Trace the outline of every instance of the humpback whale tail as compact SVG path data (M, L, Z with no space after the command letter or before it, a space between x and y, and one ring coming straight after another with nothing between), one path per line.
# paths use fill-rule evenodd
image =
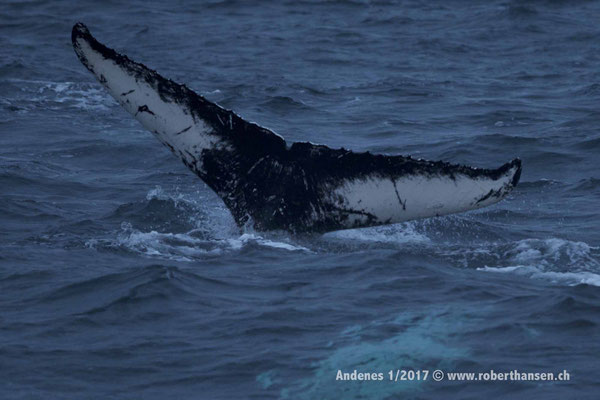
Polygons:
M78 58L120 104L177 156L213 190L221 197L240 227L252 220L258 230L284 229L295 232L306 231L323 232L333 230L371 226L467 211L496 203L508 194L519 182L522 161L516 159L496 169L480 169L437 161L433 162L407 157L360 153L303 142L287 144L281 136L209 101L186 87L163 77L155 71L109 48L97 41L83 24L78 23L72 29L72 43Z

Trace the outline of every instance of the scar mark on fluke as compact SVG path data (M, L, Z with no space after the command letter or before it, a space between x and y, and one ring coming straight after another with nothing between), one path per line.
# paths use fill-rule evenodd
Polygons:
M335 207L334 205L333 209L339 211L343 213L352 214L362 215L365 216L371 220L377 220L377 217L371 213L364 211L356 210L352 209L348 209L340 207Z
M136 91L134 90L136 89L131 89L133 90L130 90L126 92L121 93L121 96L125 96L130 94Z
M155 113L150 110L147 105L143 105L143 106L138 107L138 109L136 113L136 115L141 112L146 112L152 115L155 115Z
M192 126L188 126L188 127L180 131L175 133L174 135L179 135L185 132L186 132L192 128Z
M406 204L407 200L403 201L405 202L402 201L398 191L397 188L395 180L392 180L393 185L394 187L395 193L399 202L402 207L403 210L406 210Z
M478 204L485 201L491 197L501 197L502 195L502 190L500 189L498 190L491 190L485 195L478 200L475 204Z

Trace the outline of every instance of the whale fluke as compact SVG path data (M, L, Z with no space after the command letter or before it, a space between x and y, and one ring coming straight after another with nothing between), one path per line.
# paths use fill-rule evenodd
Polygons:
M413 219L444 215L476 209L496 203L508 194L519 182L522 161L516 159L496 169L480 169L438 161L433 162L407 157L360 153L303 142L287 144L281 136L209 101L185 86L165 78L153 70L120 54L97 41L83 24L78 23L72 29L72 43L78 57L115 99L221 197L240 227L252 222L257 230L286 230L294 232L321 232L394 223Z

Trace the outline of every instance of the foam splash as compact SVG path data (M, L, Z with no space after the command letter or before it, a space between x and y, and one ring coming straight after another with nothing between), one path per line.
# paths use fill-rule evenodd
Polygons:
M222 203L213 201L206 193L181 190L178 186L166 191L160 186L156 186L147 192L145 201L149 203L156 201L167 201L170 206L182 212L170 214L162 209L160 214L165 219L157 224L144 224L144 207L135 214L129 215L130 220L137 222L122 221L120 231L114 232L110 238L94 239L89 240L84 244L89 248L113 250L119 249L146 257L185 262L191 262L211 256L215 256L239 251L253 246L262 248L293 252L312 252L309 248L294 243L289 236L271 234L267 237L251 231L240 233L230 214ZM181 218L188 218L188 224L172 224L171 218L181 222ZM174 232L173 227L185 229Z
M200 231L207 238L220 238L231 237L237 234L238 230L230 213L221 201L212 193L202 192L199 190L188 191L190 190L182 191L178 186L166 191L158 185L148 191L146 195L146 201L150 203L155 200L163 202L167 202L180 212L172 216L165 216L165 218L176 218L178 223L184 218L190 227L194 227L196 236L200 236Z
M45 109L54 110L62 109L66 106L81 109L95 111L105 111L114 106L114 102L106 92L97 85L93 84L77 82L60 82L29 80L11 80L10 82L16 85L19 89L9 101L25 111L32 111L41 106Z
M86 242L86 247L95 249L104 248L113 249L118 248L150 258L156 258L182 262L192 262L210 256L215 256L230 252L239 251L249 246L256 246L294 252L300 251L307 252L312 252L305 247L282 241L271 240L258 235L245 233L238 237L224 238L202 238L204 232L199 230L193 230L186 233L166 233L154 231L144 232L134 229L129 223L123 223L122 230L115 239L91 239Z
M146 200L149 201L153 200L172 201L176 208L183 204L189 205L193 208L200 211L204 208L199 204L199 200L204 198L199 192L184 192L180 191L179 187L175 187L172 191L165 191L160 185L156 185L154 188L149 190L146 195Z
M344 230L327 233L323 235L323 239L328 239L348 241L358 241L375 243L406 244L410 243L417 244L426 244L432 242L426 235L421 233L416 230L415 221L391 225L386 225L369 228Z
M55 102L71 106L75 108L96 111L103 111L108 110L113 103L111 99L103 89L87 84L72 82L51 82L42 86L37 92L45 96L39 100L46 101Z
M541 240L535 239L520 240L514 247L505 252L505 256L513 261L521 263L533 263L548 267L556 266L560 268L591 269L600 269L600 262L594 257L593 252L599 250L600 248L590 246L586 243L582 242L578 242L555 238Z
M146 232L141 232L127 227L124 232L120 234L116 242L117 245L130 251L149 257L167 259L177 261L190 261L208 255L217 255L222 253L223 249L213 243L209 240L205 240L192 236L192 232L185 234L162 233L154 231Z
M264 238L258 234L244 233L237 239L234 241L238 241L243 245L254 242L264 247L268 247L286 250L291 251L299 251L312 252L307 248L299 245L286 242L282 241L276 241Z
M534 278L547 280L557 284L575 285L584 284L596 286L600 286L600 248L591 246L586 243L556 238L548 239L528 239L519 241L499 251L486 251L485 256L492 257L495 253L497 260L496 265L484 265L476 270L491 272L513 273Z
M556 284L574 286L582 284L594 286L600 286L600 274L597 274L589 272L563 272L545 271L541 268L533 266L526 266L492 267L485 266L481 268L477 268L477 270L482 271L501 273L513 273L527 277L546 280Z

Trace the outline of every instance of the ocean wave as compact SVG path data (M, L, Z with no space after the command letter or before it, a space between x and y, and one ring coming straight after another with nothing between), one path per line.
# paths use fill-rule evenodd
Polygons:
M484 265L497 267L502 264L543 266L558 271L575 269L579 270L600 271L600 248L591 246L586 243L557 238L547 239L525 239L514 242L504 242L482 243L475 247L469 248L456 248L444 249L439 253L447 256L464 255L464 267L479 267ZM478 255L485 255L488 259L479 259Z
M596 99L600 94L600 84L598 83L594 83L592 84L587 84L582 86L575 90L574 94L572 95L579 96L590 97L594 99Z
M269 99L259 104L263 107L276 113L284 115L293 112L317 112L319 111L307 105L299 99L295 99L291 97L287 96L275 96L267 98Z
M562 185L562 183L558 181L550 179L546 179L542 178L535 181L527 182L519 182L519 186L518 184L519 189L527 189L538 190L542 189L556 185Z
M517 262L519 266L524 264L542 266L549 269L559 270L579 270L596 271L600 272L599 248L590 246L586 243L556 238L548 239L527 239L516 242L513 246L504 252L504 257L508 258L509 262Z
M116 104L104 89L97 84L80 82L60 82L29 80L13 80L7 82L10 86L7 91L8 96L4 100L8 105L27 112L42 108L48 110L63 110L68 107L79 109L95 111L107 111Z
M128 223L123 223L121 232L113 239L90 239L84 244L89 248L112 251L119 249L150 258L164 259L182 262L191 262L204 259L208 256L217 256L232 252L240 251L246 248L255 246L286 251L297 251L312 252L308 248L282 240L271 239L252 233L244 233L236 237L214 238L204 238L204 230L196 229L183 233L170 233L158 232L153 230L146 232L135 229Z
M362 24L379 27L380 26L390 25L391 26L402 26L414 23L416 19L403 15L396 15L384 14L376 13L368 16L361 21Z
M595 286L600 286L600 274L597 274L589 272L564 272L544 271L543 268L532 266L520 266L498 267L490 267L486 266L481 268L477 268L477 270L482 271L502 273L513 273L524 276L551 281L553 283L571 286L579 285L581 284Z
M398 396L403 397L423 389L424 382L419 380L399 382L392 384L376 380L360 381L336 380L337 371L348 372L382 372L384 380L389 378L387 374L389 370L406 369L416 370L446 368L468 356L470 349L453 343L449 338L460 328L470 325L469 319L443 307L437 310L426 309L423 311L403 313L392 320L377 320L363 326L351 326L341 332L339 337L328 346L332 348L326 357L313 364L313 375L307 379L299 380L282 390L282 398L314 399L319 398L333 398L341 396L345 399L386 399ZM270 370L256 376L257 381L265 387L279 384L284 381L278 377L277 370ZM389 336L382 339L382 332L395 332ZM463 324L454 323L458 318Z
M91 110L108 110L110 106L114 104L114 102L104 89L96 85L77 82L48 82L38 89L38 93L43 96L33 98L34 101L53 102L61 103L75 108Z
M183 233L196 229L200 230L204 228L206 237L212 237L211 228L225 227L227 223L212 225L208 223L213 217L220 220L216 207L210 208L202 205L205 199L203 194L197 192L193 193L181 192L177 189L167 194L159 185L148 192L145 199L123 204L118 207L104 219L119 223L124 222L142 231L149 231L154 230L162 232Z
M509 5L507 8L507 15L511 18L530 18L535 17L538 13L536 9L530 5Z
M70 192L89 192L94 190L93 186L87 183L79 182L72 179L73 173L66 168L54 162L43 160L29 160L20 158L6 157L0 157L0 184L6 188L10 188L9 192L12 195L21 195L30 196L34 194L38 196L42 193L60 195L64 195Z
M477 270L510 273L514 273L534 278L539 278L561 284L572 285L585 284L589 285L600 286L600 248L591 246L586 243L556 238L548 239L526 239L512 243L473 250L465 252L465 262L471 266L475 266Z
M600 188L600 179L591 177L593 178L591 178L583 179L578 182L574 184L573 190L580 191L581 191L587 194L587 193L592 192Z
M60 318L54 311L59 310L63 313L76 316L80 318L91 317L113 312L119 313L126 312L129 307L135 308L137 316L141 320L156 320L160 315L167 316L171 312L168 308L171 301L182 302L189 296L196 297L199 292L209 290L222 291L232 284L175 267L156 264L138 268L133 268L113 273L104 274L100 276L71 282L47 290L33 299L35 309L42 313L47 313L48 308L53 310L53 317Z
M574 148L578 150L595 151L599 149L600 149L600 137L598 137L590 138L586 136L583 140L579 141L573 145L573 149Z
M359 242L397 244L426 244L431 242L430 238L423 233L419 232L417 228L418 223L414 222L408 222L394 225L387 225L370 228L344 230L327 233L323 235L323 239L330 240L350 241Z

